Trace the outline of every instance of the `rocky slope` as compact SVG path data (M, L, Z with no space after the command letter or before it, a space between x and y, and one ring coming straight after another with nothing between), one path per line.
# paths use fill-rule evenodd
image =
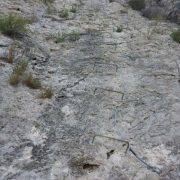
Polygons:
M180 47L178 43L174 42L170 36L172 30L178 28L178 25L166 21L149 20L142 16L140 12L133 10L123 1L110 2L106 0L56 0L52 3L46 4L39 0L0 0L0 11L5 13L16 12L27 18L33 19L35 21L27 27L29 31L27 36L22 39L14 39L0 35L0 167L0 179L4 180L11 179L64 180L62 179L95 180L148 179L179 179L180 174L179 169L180 162L179 155L180 135L179 131L180 107ZM39 78L44 86L52 87L54 96L50 99L42 99L38 97L42 89L33 90L21 83L14 87L8 83L9 77L21 57L27 57L29 62L27 71L32 73ZM13 63L7 63L5 60L12 46L14 57Z

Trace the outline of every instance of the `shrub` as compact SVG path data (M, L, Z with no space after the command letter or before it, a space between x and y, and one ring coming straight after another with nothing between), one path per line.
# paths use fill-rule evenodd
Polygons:
M13 37L22 37L22 36L27 30L26 31L26 26L29 22L28 20L16 14L12 13L11 13L7 15L4 15L6 14L0 16L0 30L2 34L15 38Z
M69 18L69 10L67 9L63 9L63 10L59 12L59 17L67 19Z
M30 74L23 80L23 84L24 84L28 87L32 89L39 89L41 87L41 83L39 79L32 76L34 75Z
M174 41L178 43L180 43L180 29L173 31L170 36L171 36Z
M53 95L53 91L52 88L47 88L43 89L43 91L40 96L40 98L44 99L49 98L47 99L51 99Z
M145 8L145 0L130 0L129 3L129 4L132 8L134 10L141 10Z

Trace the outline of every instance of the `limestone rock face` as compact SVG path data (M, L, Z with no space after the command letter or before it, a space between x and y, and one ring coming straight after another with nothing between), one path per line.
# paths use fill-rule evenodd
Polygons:
M56 0L52 1L36 0L0 0L0 12L5 13L14 12L32 21L27 26L27 31L21 39L7 37L0 33L0 180L127 180L139 180L144 179L157 180L161 179L174 180L179 180L180 118L180 46L171 38L170 34L179 27L179 2L167 0L157 1L147 1L144 11L150 17L160 12L176 23L159 19L158 21L145 18L140 12L132 10L128 5L126 0ZM16 70L17 65L23 59L28 60L28 66L16 85L10 85L10 77ZM41 87L36 89L29 86L25 82L29 73L41 81Z

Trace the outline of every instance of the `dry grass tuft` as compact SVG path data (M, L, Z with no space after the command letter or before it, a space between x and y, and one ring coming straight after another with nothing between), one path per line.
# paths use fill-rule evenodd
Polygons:
M28 65L28 61L26 59L22 59L14 69L12 74L10 75L9 80L9 84L13 86L16 86L20 81L21 77L24 73L25 72Z
M13 86L17 86L20 80L20 78L18 74L16 74L12 73L9 78L9 84Z
M52 88L48 87L50 88L44 88L40 96L40 98L45 99L51 99L52 98L54 93L53 92Z
M37 89L41 88L41 83L39 79L34 77L32 74L30 74L23 80L23 84L24 84L28 87L32 89Z

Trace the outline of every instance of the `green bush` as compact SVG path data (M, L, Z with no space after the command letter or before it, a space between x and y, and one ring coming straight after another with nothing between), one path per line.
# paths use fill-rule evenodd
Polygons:
M180 29L176 30L171 33L172 40L173 39L175 42L180 43Z
M27 31L26 26L26 25L30 23L29 22L28 20L16 14L12 13L8 14L5 14L0 16L0 32L3 34L14 38L15 37L22 37L23 34Z
M129 4L132 8L134 10L141 10L145 8L145 0L130 0L129 3Z

